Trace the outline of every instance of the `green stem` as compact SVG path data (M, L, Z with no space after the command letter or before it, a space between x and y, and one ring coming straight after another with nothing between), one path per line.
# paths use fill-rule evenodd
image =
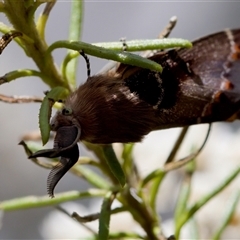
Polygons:
M156 208L156 203L157 195L159 191L159 188L165 176L165 173L160 170L159 173L159 175L154 179L152 184L151 187L149 199L149 203L153 211L154 211L158 210Z
M215 240L220 240L222 234L228 225L231 220L231 219L233 216L239 201L240 196L240 192L238 189L238 191L234 193L232 197L231 197L229 202L227 206L226 205L226 210L225 215L222 222L220 227L217 231L212 239Z
M70 170L76 175L82 177L87 180L87 182L91 184L95 187L102 189L104 189L109 190L112 186L110 183L98 174L93 171L92 170L80 165L81 164L77 164Z
M34 61L38 67L41 72L49 78L42 80L52 88L56 86L61 86L65 87L69 89L68 85L61 76L54 63L53 59L51 55L46 53L48 47L44 41L39 34L35 24L33 16L31 16L25 7L24 1L6 0L5 3L6 13L7 17L12 24L16 30L22 33L32 40L32 43L28 41L24 38L22 38L22 43L27 50L28 54Z
M180 231L182 227L198 210L206 204L214 197L219 193L226 187L237 177L240 172L240 167L237 168L237 169L232 172L230 176L225 179L222 183L211 192L193 205L190 209L186 209L185 211L181 216L176 224L176 228L175 233L176 239L178 239L180 234Z
M105 190L93 189L89 189L89 190L85 192L71 191L63 193L57 194L56 193L55 198L52 199L48 196L40 197L34 196L30 196L8 200L0 202L0 209L6 211L11 211L27 209L33 208L50 206L59 204L64 202L71 201L84 198L98 197L102 197L106 195L107 191Z
M34 76L38 77L42 79L47 79L49 78L42 73L38 71L30 69L20 69L18 70L12 71L5 74L4 76L0 77L0 85L4 83L7 83L18 78L25 77L29 77ZM50 82L50 79L49 80Z
M149 239L154 240L158 240L159 238L158 237L161 232L158 220L152 210L144 201L133 194L130 187L125 187L125 188L117 198L122 204L128 208L128 210L132 215L132 216L135 220L135 221L139 223L146 233Z

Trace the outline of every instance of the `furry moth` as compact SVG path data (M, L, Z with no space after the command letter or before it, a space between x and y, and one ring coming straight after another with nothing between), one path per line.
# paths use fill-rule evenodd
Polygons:
M118 142L124 143L141 141L144 136L150 132L155 130L220 121L232 121L240 118L240 29L224 31L207 36L193 42L193 47L189 49L170 50L156 53L150 59L162 65L163 69L162 73L136 67L121 64L114 70L91 77L66 99L64 108L56 113L51 122L51 129L57 132L54 143L54 148L36 152L30 157L61 157L60 163L51 171L48 180L48 194L53 197L53 191L57 183L62 177L76 162L79 156L77 141L83 140L93 143L104 144Z

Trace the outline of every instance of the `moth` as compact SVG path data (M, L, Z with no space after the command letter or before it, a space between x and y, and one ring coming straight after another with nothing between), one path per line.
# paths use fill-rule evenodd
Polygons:
M48 178L48 193L52 198L55 186L67 171L77 162L79 155L77 142L83 140L93 143L105 144L117 142L125 143L141 141L145 135L152 131L162 129L186 126L195 124L208 123L219 121L233 121L240 118L240 29L224 31L207 36L193 42L193 47L189 49L174 49L166 51L160 51L149 58L162 65L163 69L162 73L127 65L121 64L115 69L102 74L92 76L66 99L63 109L58 111L51 121L51 129L56 132L53 149L41 150L29 157L61 157L59 162L52 170Z

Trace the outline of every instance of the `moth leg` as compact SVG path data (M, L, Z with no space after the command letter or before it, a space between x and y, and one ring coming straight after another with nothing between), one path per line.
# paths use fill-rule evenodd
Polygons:
M62 152L62 155L58 164L53 167L48 176L47 181L47 191L50 197L53 198L54 196L54 190L56 186L59 181L69 170L78 160L79 156L79 150L77 144L75 144L72 148L64 152Z
M57 151L59 150L52 148L54 149L46 149L40 150L30 155L28 158L34 158L41 157L52 158L59 157L60 155L60 151Z
M29 156L29 158L44 157L53 158L57 157L62 156L63 152L69 149L70 149L76 145L79 139L80 135L80 129L79 129L75 126L66 126L64 127L60 127L57 131L54 141L54 145L53 149L44 149L36 152Z
M54 145L53 149L46 149L38 151L29 156L29 158L44 157L52 158L57 157L61 157L59 163L55 166L51 170L47 180L47 190L50 197L54 198L54 189L59 181L74 164L78 161L79 155L79 151L77 143L79 139L80 134L80 130L75 126L67 126L63 127L60 127L57 131L54 141Z

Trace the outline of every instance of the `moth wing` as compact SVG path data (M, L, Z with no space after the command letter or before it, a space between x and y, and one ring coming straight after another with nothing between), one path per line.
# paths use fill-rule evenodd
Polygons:
M193 47L188 49L182 49L178 51L179 56L189 65L190 69L194 74L198 75L201 80L203 86L218 90L224 86L223 81L227 82L228 81L234 85L238 92L240 91L240 83L239 79L240 71L240 29L237 30L228 30L210 35L200 39L193 42Z

